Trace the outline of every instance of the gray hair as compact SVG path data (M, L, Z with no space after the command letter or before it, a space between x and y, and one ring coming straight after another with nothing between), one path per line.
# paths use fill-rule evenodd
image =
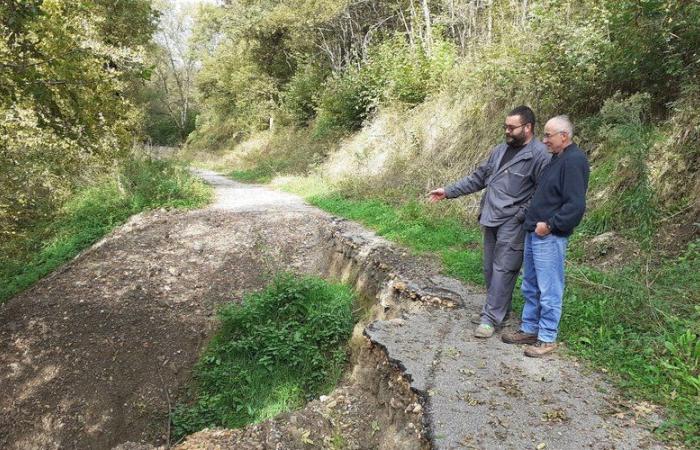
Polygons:
M574 135L574 126L573 124L567 115L558 115L549 120L555 121L558 125L559 131L567 133L567 134L571 140Z

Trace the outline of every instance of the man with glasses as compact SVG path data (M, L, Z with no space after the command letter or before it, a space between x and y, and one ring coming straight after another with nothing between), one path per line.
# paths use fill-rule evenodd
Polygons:
M551 162L542 173L524 221L525 241L523 282L521 288L525 300L520 331L502 335L502 341L511 344L528 344L524 350L525 355L531 357L541 357L557 349L556 339L561 316L564 285L564 272L565 256L568 238L582 219L586 205L585 199L590 171L586 155L572 142L573 126L567 116L556 116L545 124L544 142L553 154Z
M483 267L487 290L487 298L480 314L472 320L480 325L473 331L476 337L487 338L492 336L496 327L500 327L511 309L513 289L523 260L523 234L522 224L539 175L550 159L546 146L534 137L535 115L528 106L518 106L507 115L504 126L505 142L494 147L486 160L478 166L474 172L449 186L433 190L429 194L431 202L454 198L486 189L480 203L479 222L482 226L484 243L483 256Z

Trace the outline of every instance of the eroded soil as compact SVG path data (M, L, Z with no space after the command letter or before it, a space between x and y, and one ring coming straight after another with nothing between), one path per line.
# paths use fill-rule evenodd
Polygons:
M307 271L320 259L314 252L319 234L307 214L293 213L286 217L267 215L265 220L251 220L251 212L235 215L209 210L191 213L158 212L139 217L30 290L8 302L0 311L0 408L0 447L26 448L107 448L127 440L164 443L168 405L189 375L189 371L215 324L215 311L221 303L238 300L247 292L260 288L276 269L295 267Z

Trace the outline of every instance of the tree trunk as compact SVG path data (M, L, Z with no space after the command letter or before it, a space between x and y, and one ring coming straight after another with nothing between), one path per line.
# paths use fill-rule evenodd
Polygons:
M418 15L416 11L415 6L414 0L410 0L411 13L411 17L412 29L415 33L416 29L418 32L418 37L420 41L420 42L424 42L423 31L423 27L418 26L417 28L415 25L420 22L419 21Z
M406 30L407 36L408 36L411 49L415 49L415 44L412 27L409 24L402 10L399 10L399 14L402 21Z
M492 32L493 34L493 0L488 0L486 6L488 10L487 29L487 43L491 43L493 39Z
M424 47L427 54L430 55L432 54L432 30L430 12L428 2L428 0L421 0L425 25L425 32Z

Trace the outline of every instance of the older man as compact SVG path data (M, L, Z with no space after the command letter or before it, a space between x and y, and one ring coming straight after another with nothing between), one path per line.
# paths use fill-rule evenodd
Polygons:
M482 226L484 243L483 266L487 289L487 299L477 320L479 325L474 332L475 337L487 338L493 335L495 328L501 324L511 308L513 289L523 260L523 239L522 222L538 178L550 158L545 146L534 137L535 115L528 106L520 106L510 111L505 120L504 128L506 142L493 148L488 158L471 174L447 187L435 189L429 193L431 202L458 197L486 189L481 201L479 221Z
M553 155L550 163L542 173L524 221L525 238L524 273L521 289L525 300L520 331L502 335L502 341L512 344L530 344L524 348L525 355L531 357L541 357L557 349L556 341L562 309L565 255L569 236L582 219L586 205L585 199L590 170L586 156L572 141L574 128L567 116L558 116L548 120L544 130L544 142Z

